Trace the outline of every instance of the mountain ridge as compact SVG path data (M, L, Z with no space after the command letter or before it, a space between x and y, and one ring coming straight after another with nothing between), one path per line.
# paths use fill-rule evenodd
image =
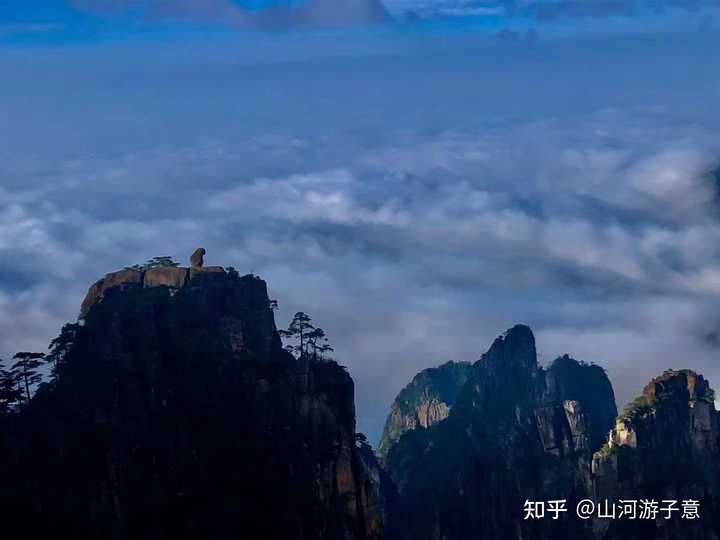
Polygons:
M353 380L337 362L301 354L298 359L283 348L265 281L254 275L241 276L231 268L203 267L201 258L190 267L129 268L108 274L90 286L63 355L55 359L54 380L39 387L33 399L0 416L0 522L31 540L59 532L81 540L285 539L314 540L670 540L717 540L720 529L720 485L720 431L713 390L703 376L690 370L669 370L649 382L636 400L618 414L612 387L603 368L562 355L545 368L538 364L534 333L527 325L516 325L498 337L476 363L450 362L419 372L397 397L389 414L378 459L356 427ZM525 500L567 499L570 507L581 498L614 500L646 497L697 500L703 511L697 522L579 520L569 513L556 520L526 520L522 514Z

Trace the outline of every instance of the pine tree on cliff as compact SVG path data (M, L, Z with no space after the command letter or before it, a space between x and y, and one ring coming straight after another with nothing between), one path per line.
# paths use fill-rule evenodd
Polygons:
M137 264L130 266L126 266L124 270L134 270L145 271L150 269L166 267L177 267L181 264L173 260L171 256L158 256L148 260L148 261L143 264Z
M282 337L296 339L298 340L299 344L295 346L289 345L291 346L285 347L292 352L297 353L299 357L305 356L307 352L307 335L316 328L311 323L312 318L303 312L297 312L294 316L288 328L279 332Z
M146 268L149 269L161 267L178 267L180 263L173 261L172 256L157 256L147 261L145 265Z
M52 340L48 348L50 351L45 358L46 362L52 365L52 376L54 380L58 380L63 368L64 359L75 340L80 324L67 324L63 326L58 337Z
M334 349L330 346L329 341L324 330L318 327L309 332L306 337L307 337L308 346L312 353L313 359L324 359L325 353L334 351Z
M314 359L318 359L318 353L319 347L325 337L325 332L320 328L315 328L309 332L306 337L309 351Z
M20 380L23 386L24 394L22 398L24 402L29 402L31 398L31 386L40 383L43 376L36 371L43 364L42 359L46 356L42 353L22 352L17 352L12 359L16 360L10 371Z
M4 361L0 360L0 415L10 413L14 408L22 399L22 392L17 376L11 371L3 367Z
M283 338L296 340L298 344L288 344L285 348L299 358L307 357L315 360L324 359L325 354L334 350L330 345L328 339L324 330L313 325L311 317L303 312L297 312L294 316L287 330L280 330L279 333Z

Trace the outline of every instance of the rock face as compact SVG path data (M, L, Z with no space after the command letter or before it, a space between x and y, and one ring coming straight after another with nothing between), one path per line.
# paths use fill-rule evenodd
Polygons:
M534 336L528 327L516 326L497 339L479 361L474 364L447 418L429 428L407 431L389 450L386 463L398 493L391 505L389 529L392 538L445 540L502 539L526 539L547 540L591 538L592 531L589 523L563 516L558 520L523 521L523 504L526 499L545 500L549 498L580 499L592 493L591 452L598 433L609 431L612 426L614 403L611 387L603 371L563 356L546 371L537 365Z
M421 371L398 395L392 404L390 413L386 421L378 450L381 460L385 458L391 446L395 444L405 432L419 427L427 428L445 419L453 406L460 390L465 383L471 370L471 364L466 362L454 362L450 361L436 368L431 368Z
M200 276L206 276L206 277L210 274L215 274L215 276L209 276L212 277L218 277L222 280L222 277L216 274L225 274L225 269L220 266L209 266L207 267L191 267L189 270L189 279L193 280Z
M152 287L165 286L175 290L184 286L188 279L188 269L177 267L159 267L146 270L143 281L144 287Z
M188 269L164 268L145 272L127 271L110 274L93 286L84 307L85 318L63 363L57 380L41 388L28 406L11 420L4 419L0 439L0 519L5 531L19 531L26 539L60 537L81 540L283 539L376 540L382 536L382 510L379 499L380 471L372 453L356 441L353 382L345 370L334 362L298 361L284 350L276 330L264 280L206 269L190 279Z
M556 359L549 367L545 373L546 383L546 398L561 401L569 400L581 402L588 422L589 449L594 451L599 449L607 439L608 431L614 423L617 413L615 398L612 386L605 372L601 367L576 361L565 355Z
M92 307L103 300L106 292L111 289L125 290L140 287L168 287L172 295L179 289L185 286L188 282L208 273L225 274L225 269L220 266L202 267L202 254L206 253L202 249L202 253L199 257L199 266L194 266L190 268L166 266L143 269L136 269L132 268L110 273L96 282L90 287L86 296L81 305L80 318L85 318Z
M642 394L617 417L612 389L603 369L562 356L545 370L537 366L533 335L527 327L516 326L495 341L489 351L474 365L446 419L426 429L407 430L389 450L385 461L396 491L389 504L388 534L391 539L464 540L484 539L517 540L717 540L720 536L720 431L713 392L704 377L688 370L666 372L646 385ZM676 501L676 514L668 520L659 512L656 519L607 519L596 516L584 521L574 516L576 502L586 498L596 502L644 501ZM524 520L524 500L545 501L565 498L569 512L556 519ZM700 518L691 520L680 518L683 501L698 502Z
M106 291L113 288L125 289L129 288L142 286L145 272L133 269L127 269L114 272L108 274L103 278L94 283L89 289L87 294L81 305L80 316L85 317L93 305L101 301Z
M718 444L718 417L714 404L714 394L704 377L688 370L676 371L671 370L652 380L644 389L642 395L630 404L618 418L605 447L594 455L592 465L596 492L600 499L623 500L653 499L658 500L695 500L699 502L699 520L672 519L644 520L596 520L595 527L598 538L623 540L628 538L709 540L720 538L720 456Z

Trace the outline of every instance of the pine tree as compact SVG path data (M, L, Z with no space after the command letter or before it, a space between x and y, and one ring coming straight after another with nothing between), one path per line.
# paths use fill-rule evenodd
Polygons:
M0 359L0 415L7 414L12 411L17 404L22 400L22 391L17 377L13 372L3 367L4 361Z
M79 324L65 324L62 328L59 336L52 340L48 348L50 351L45 358L46 362L52 365L52 374L53 380L59 380L63 368L65 357L75 341L78 331L81 328Z
M158 256L148 260L148 261L141 265L137 264L130 266L126 266L124 270L135 270L144 271L150 269L162 267L177 267L181 264L174 261L171 256Z
M325 359L325 353L335 351L329 344L328 339L324 330L318 327L309 332L306 337L307 337L308 347L312 353L312 357L317 360L318 359Z
M335 350L330 346L324 330L313 325L309 316L303 312L297 312L294 316L288 328L284 330L280 330L279 333L283 338L296 340L297 344L288 344L284 347L299 358L308 357L315 360L324 359L325 353Z
M42 381L42 375L36 371L43 364L42 359L46 356L42 353L22 352L17 352L12 359L17 360L11 369L11 373L21 382L24 393L22 400L29 403L31 397L31 387Z
M180 264L172 260L172 256L158 256L148 260L145 264L145 268L148 269L160 267L176 267Z
M279 331L280 335L285 338L298 340L298 344L294 346L290 345L285 348L295 354L300 358L304 357L307 352L307 334L315 329L311 322L311 318L303 312L297 312L294 316L288 328L289 329Z
M317 359L318 355L319 345L325 337L325 332L320 328L315 328L309 332L308 331L307 338L308 348L312 354L313 359Z
M324 338L323 342L318 348L319 354L320 352L320 358L323 359L325 358L325 354L330 352L334 352L334 348L330 345L327 338Z

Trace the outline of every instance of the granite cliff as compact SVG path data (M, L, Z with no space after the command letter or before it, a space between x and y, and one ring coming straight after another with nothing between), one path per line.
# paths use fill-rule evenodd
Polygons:
M454 362L450 361L438 367L426 369L417 374L413 379L398 395L392 404L390 413L385 424L378 449L378 453L382 459L386 457L390 447L396 443L404 433L418 427L427 428L445 419L453 406L460 390L466 382L472 365L467 362Z
M688 370L666 372L646 385L641 395L617 415L612 388L603 370L565 356L556 359L546 370L537 365L534 337L528 327L516 326L497 339L471 370L446 418L426 428L420 425L406 431L387 452L386 465L396 493L389 500L388 534L392 539L463 540L483 539L504 540L709 540L720 538L720 435L712 388L702 376ZM673 517L630 518L615 511L616 520L597 515L584 521L575 515L575 504L582 499L613 505L626 501L677 501ZM556 519L525 520L524 501L545 501L565 498L569 511ZM697 502L699 513L697 519L680 519L682 501Z
M630 404L618 418L605 446L594 455L592 464L595 492L598 499L619 500L653 499L678 501L673 519L641 520L594 520L596 537L611 540L656 539L710 540L720 538L720 462L718 418L714 403L714 393L703 376L689 370L669 370L651 381L644 389L641 395ZM680 504L687 500L698 501L699 518L688 520L680 519Z
M601 434L611 430L616 413L611 385L602 369L564 357L558 359L546 370L538 366L534 337L528 326L514 327L496 340L488 351L474 364L446 419L426 429L418 428L406 432L389 450L386 462L398 494L393 500L389 529L393 538L436 539L527 539L589 538L591 525L575 519L530 522L523 520L523 504L526 499L562 497L570 499L586 496L592 491L591 464L593 450L602 443Z
M54 382L41 386L30 403L17 413L0 420L0 521L7 531L18 531L25 538L65 537L79 540L246 539L379 539L382 534L378 463L355 434L354 384L345 369L331 361L298 360L284 350L276 329L265 282L254 276L241 276L218 267L169 268L129 269L109 274L92 286L82 306L82 320Z

